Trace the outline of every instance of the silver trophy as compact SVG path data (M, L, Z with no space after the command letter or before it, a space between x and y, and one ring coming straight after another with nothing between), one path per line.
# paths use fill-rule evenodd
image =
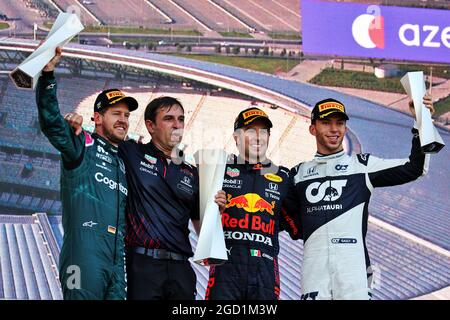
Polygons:
M400 80L409 97L413 100L416 117L416 127L418 128L422 151L425 153L438 153L445 145L442 139L432 121L430 110L423 105L423 98L426 92L426 87L422 70L417 72L409 72Z
M26 59L9 74L10 77L17 87L34 90L38 79L43 69L50 60L54 57L56 48L63 46L69 42L74 36L84 29L77 15L73 13L69 13L61 12L58 16L44 42Z
M209 150L200 150L196 152L195 156L199 174L200 212L200 218L201 228L193 260L197 263L203 265L218 265L223 263L228 260L221 218L218 205L214 202L214 198L218 191L222 189L227 159L227 155L225 151L220 149L213 149Z

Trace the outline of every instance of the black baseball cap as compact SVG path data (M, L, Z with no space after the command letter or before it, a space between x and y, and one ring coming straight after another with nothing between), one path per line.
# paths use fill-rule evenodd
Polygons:
M130 112L135 110L138 108L138 104L137 100L129 96L125 96L125 95L121 90L117 89L109 89L101 92L97 97L94 104L94 112L99 112L119 102L123 102L127 104Z
M345 110L345 108L344 104L334 99L328 98L317 102L312 111L311 116L311 121L314 121L318 119L322 119L325 118L330 115L333 114L337 113L342 115L345 120L349 120L349 118Z
M254 121L258 119L263 120L266 122L268 128L272 128L274 126L273 125L267 114L263 111L257 108L253 107L251 107L240 112L236 119L235 118L234 126L234 130L236 130L244 127L250 124Z

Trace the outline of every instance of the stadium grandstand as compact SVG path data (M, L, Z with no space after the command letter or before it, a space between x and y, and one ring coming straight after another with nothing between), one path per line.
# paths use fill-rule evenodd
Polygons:
M142 52L72 44L65 47L64 58L57 71L59 101L63 112L76 111L84 116L86 128L93 128L90 119L93 102L98 92L107 87L117 87L138 99L140 107L132 116L130 126L130 137L150 139L143 125L143 112L149 100L164 95L171 95L179 99L186 107L186 127L184 143L188 154L205 147L221 145L229 152L235 152L231 137L233 120L239 111L253 104L266 111L274 122L268 153L275 162L289 167L311 158L315 150L315 143L307 131L311 106L324 97L333 97L344 102L350 115L349 127L350 131L345 140L345 152L372 152L379 157L405 157L409 154L411 117L363 99L322 88L244 69L174 57ZM16 89L7 77L7 73L25 58L38 42L2 38L0 42L0 126L1 133L0 144L0 299L61 299L57 265L63 234L60 215L58 154L40 133L36 122L37 114L33 93ZM450 283L450 228L448 188L449 174L447 161L450 155L448 148L444 148L440 153L433 155L428 175L407 186L376 190L369 210L371 215L367 240L375 271L374 300L411 299L431 294L433 298L440 298L439 290L448 290ZM300 299L302 246L300 241L293 242L282 232L280 242L281 299ZM208 277L208 268L194 264L198 280L198 299L203 299ZM447 130L438 129L446 144L450 143L450 134ZM195 248L197 238L192 231L189 238Z

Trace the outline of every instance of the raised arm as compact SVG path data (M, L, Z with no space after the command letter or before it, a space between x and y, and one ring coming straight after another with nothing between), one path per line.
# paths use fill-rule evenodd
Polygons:
M411 151L410 155L408 159L397 159L389 160L377 158L378 157L360 155L358 158L361 163L366 163L368 167L368 176L373 187L383 187L403 184L414 180L427 173L428 167L428 162L427 157L430 157L422 152L421 147L418 130L414 127L412 130L413 135ZM424 97L423 101L426 107L434 114L434 109L431 97L427 93ZM414 106L411 100L409 104L411 113L415 118Z
M36 92L36 101L38 109L39 122L42 131L56 149L61 152L65 167L73 167L73 165L80 162L84 148L84 135L76 136L73 131L64 119L60 112L59 105L57 99L57 85L54 73L54 68L61 55L61 50L57 47L56 55L44 69L41 76L38 81Z

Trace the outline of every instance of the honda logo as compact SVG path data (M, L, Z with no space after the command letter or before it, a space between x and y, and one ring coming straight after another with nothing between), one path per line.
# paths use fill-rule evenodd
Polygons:
M274 183L269 183L269 189L274 191L278 191L278 186L279 188L278 184Z
M316 169L316 167L312 167L308 169L307 170L307 174L310 175L314 173L315 173Z

